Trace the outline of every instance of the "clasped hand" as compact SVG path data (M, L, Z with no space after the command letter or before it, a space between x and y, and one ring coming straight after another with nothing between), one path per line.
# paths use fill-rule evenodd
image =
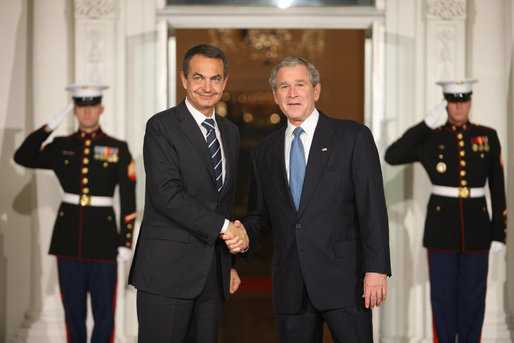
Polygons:
M245 229L242 223L238 219L234 222L230 222L228 227L226 231L222 234L220 236L225 242L229 250L232 254L236 254L246 250L249 245L249 239Z

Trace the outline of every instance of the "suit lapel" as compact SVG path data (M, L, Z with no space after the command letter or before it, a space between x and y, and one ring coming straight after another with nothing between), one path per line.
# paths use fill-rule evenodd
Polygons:
M178 112L180 116L180 127L183 132L185 137L190 141L191 145L196 151L200 156L212 179L213 183L217 182L216 181L213 163L212 159L204 137L201 131L193 117L189 112L186 106L184 101L177 106Z
M270 167L270 171L275 182L277 186L276 190L280 195L283 199L283 203L289 203L291 208L296 211L291 194L287 178L285 166L285 155L284 151L285 137L285 127L279 131L279 132L267 155L267 162Z
M298 215L301 216L316 188L317 184L322 172L326 165L329 156L333 148L333 144L332 135L334 134L334 130L329 120L330 119L320 112L319 119L314 134L309 154L301 198L299 206Z

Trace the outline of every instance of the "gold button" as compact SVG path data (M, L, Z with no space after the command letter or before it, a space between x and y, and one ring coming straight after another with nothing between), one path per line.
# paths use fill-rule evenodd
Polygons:
M82 168L82 172L83 174L87 174L88 173L88 169L89 168L86 167Z
M108 166L108 162L104 162L103 165L103 167L107 167Z
M92 145L91 144L91 139L90 141L89 139L85 141L85 145L88 146Z
M85 186L88 182L88 180L85 176L82 181Z
M465 155L465 151L463 150L461 151L460 152L460 156L464 157Z
M61 217L64 216L64 212L60 211L59 214Z
M70 164L69 163L69 160L65 160L64 163L66 165Z
M125 245L128 247L130 247L130 242L127 242Z
M440 206L437 206L436 209L436 211L440 211Z
M87 155L90 153L90 149L89 148L85 148L84 150L84 154Z
M486 212L486 207L483 207L482 210L484 212Z
M133 225L131 224L127 224L127 228L130 229L134 228L133 227Z
M461 160L460 164L462 165L460 166L466 166L466 161L465 160Z
M482 152L480 156L482 158L484 158L485 156Z
M83 189L83 193L86 194L90 193L89 192L89 188L85 187Z
M465 145L464 141L459 141L459 146L462 147Z
M112 219L112 216L108 216L107 219L109 221L113 220Z
M453 131L456 131L457 127L456 129L456 126L453 125L452 128Z
M438 159L443 159L444 156L441 154L440 153L438 157L440 158Z
M466 175L466 171L465 170L461 170L460 174L461 176L465 176Z
M92 137L95 138L97 134L96 132L92 134Z
M85 137L85 133L83 131L81 134L81 137Z
M83 160L83 164L87 165L89 162L89 160L86 156Z
M461 180L461 186L466 186L467 185L467 181L465 180Z
M131 233L127 233L126 236L127 238L131 238Z
M461 134L460 132L457 136L457 137L459 140L463 138L462 132Z

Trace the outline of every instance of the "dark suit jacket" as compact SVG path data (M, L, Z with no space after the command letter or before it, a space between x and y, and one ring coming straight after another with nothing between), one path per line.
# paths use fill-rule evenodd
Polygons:
M219 127L226 160L226 175L222 190L219 194L216 187L213 163L203 134L183 101L177 106L154 115L147 123L143 150L146 175L145 210L134 258L129 277L129 283L134 285L137 289L163 296L191 299L199 295L206 281L215 253L215 244L225 219L231 219L235 192L235 183L239 149L239 131L236 125L224 118L216 115L216 122ZM228 296L231 262L231 255L222 242L218 241L218 247L221 260L224 294Z
M304 184L298 213L294 206L288 184L284 161L284 128L267 137L252 150L252 161L253 165L248 214L243 220L250 238L249 256L268 232L273 232L274 252L272 264L274 307L276 313L296 313L300 308L304 286L313 305L321 311L349 306L362 306L363 277L365 272L376 272L390 275L390 265L388 231L388 223L379 158L372 136L368 128L355 122L330 118L321 113L314 135L307 164Z

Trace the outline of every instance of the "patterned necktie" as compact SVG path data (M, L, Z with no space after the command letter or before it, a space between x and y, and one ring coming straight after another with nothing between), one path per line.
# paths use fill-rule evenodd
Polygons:
M222 188L222 165L220 145L216 137L215 130L215 124L213 118L205 119L202 125L207 130L206 139L209 150L213 161L215 174L217 185L218 192L220 192Z
M293 132L294 136L295 136L291 144L289 170L290 168L290 188L294 203L297 210L298 210L301 196L305 173L306 164L305 159L304 148L300 136L304 132L301 127L296 127Z

